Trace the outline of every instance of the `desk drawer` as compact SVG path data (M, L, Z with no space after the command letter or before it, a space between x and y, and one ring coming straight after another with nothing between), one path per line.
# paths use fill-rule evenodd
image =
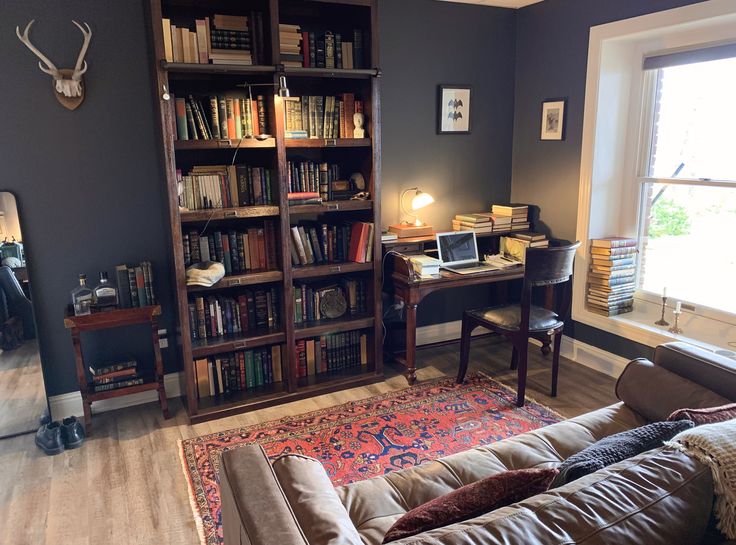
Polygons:
M390 246L387 250L409 255L414 254L419 254L423 253L422 247L422 243L408 243L404 244L397 244Z

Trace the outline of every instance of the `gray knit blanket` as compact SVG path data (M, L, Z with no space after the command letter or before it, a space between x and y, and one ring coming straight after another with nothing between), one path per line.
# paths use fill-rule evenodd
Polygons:
M710 467L712 474L715 488L716 500L714 507L715 514L718 521L718 529L729 539L736 539L736 418L724 422L705 425L679 433L670 441L664 443L669 447L679 450Z

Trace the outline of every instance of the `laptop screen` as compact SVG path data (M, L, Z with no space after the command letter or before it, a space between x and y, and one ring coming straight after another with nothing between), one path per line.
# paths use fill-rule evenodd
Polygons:
M437 241L440 259L443 264L467 261L478 261L477 247L474 232L470 231L461 231L459 232L441 233L437 235Z

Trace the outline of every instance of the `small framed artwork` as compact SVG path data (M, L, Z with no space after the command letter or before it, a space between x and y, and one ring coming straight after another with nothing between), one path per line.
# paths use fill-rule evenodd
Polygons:
M567 99L565 98L547 100L542 103L541 135L540 140L555 140L560 141L565 139L566 107Z
M471 91L471 87L466 85L439 85L439 102L438 125L437 130L438 134L469 134L471 131L470 121Z

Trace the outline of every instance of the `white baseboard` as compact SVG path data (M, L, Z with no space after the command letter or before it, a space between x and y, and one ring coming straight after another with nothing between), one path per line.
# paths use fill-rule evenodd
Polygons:
M49 401L52 420L59 420L73 415L82 416L83 410L81 392L77 391L55 396L50 396ZM92 406L92 413L99 413L152 402L158 401L157 391L152 390L96 402ZM180 379L180 372L167 374L164 377L164 381L167 397L172 398L181 396Z

